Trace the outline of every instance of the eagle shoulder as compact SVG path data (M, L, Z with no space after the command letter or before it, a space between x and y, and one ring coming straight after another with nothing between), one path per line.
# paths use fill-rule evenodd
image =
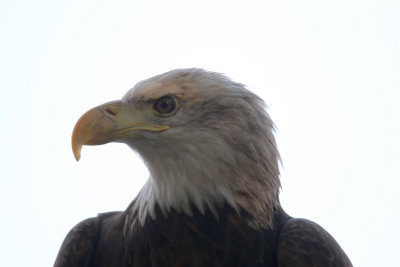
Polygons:
M75 266L90 266L92 256L95 252L101 223L99 217L92 217L94 218L89 218L79 223L70 230L63 242L60 249L55 262L54 267Z
M333 266L352 266L350 260L337 242L329 233L316 223L305 219L292 218L285 223L280 234L277 251L278 265L283 267L286 266L324 266L328 267Z
M121 212L109 212L107 213L100 214L96 217L89 218L82 221L72 228L64 239L53 267L86 267L93 266L96 259L97 250L101 236L102 223L107 219Z

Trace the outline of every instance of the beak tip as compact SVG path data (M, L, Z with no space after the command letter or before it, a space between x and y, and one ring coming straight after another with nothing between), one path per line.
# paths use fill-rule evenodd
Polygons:
M81 156L81 150L82 146L81 145L77 147L73 147L73 153L76 160L77 161L79 161Z

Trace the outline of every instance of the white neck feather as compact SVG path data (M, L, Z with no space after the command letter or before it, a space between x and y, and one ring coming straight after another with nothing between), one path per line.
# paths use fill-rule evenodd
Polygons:
M153 147L148 142L143 148L136 146L143 158L150 172L150 177L136 199L132 208L136 211L139 221L143 225L148 215L156 219L155 209L157 204L165 215L173 208L178 212L183 212L188 215L192 215L192 207L197 208L203 215L208 208L218 218L218 208L227 203L239 213L242 208L254 216L259 221L254 223L255 227L261 227L272 226L273 210L279 205L278 194L280 185L279 180L278 155L274 142L262 142L255 146L251 139L257 139L257 135L242 135L246 140L247 148L236 147L226 140L215 136L209 132L190 133L190 140L185 140L183 135L176 135L181 137L180 142L167 142ZM204 141L200 143L195 141L197 137Z
M178 213L183 212L192 216L192 206L196 207L203 215L208 207L218 219L217 208L223 206L225 201L238 211L238 207L234 197L233 185L221 177L233 177L228 168L219 165L206 153L202 154L198 148L192 147L193 151L189 151L179 157L164 157L163 159L153 160L148 165L151 176L138 196L136 202L141 223L143 224L148 214L155 220L155 206L158 205L164 213L169 212L171 208L175 209Z

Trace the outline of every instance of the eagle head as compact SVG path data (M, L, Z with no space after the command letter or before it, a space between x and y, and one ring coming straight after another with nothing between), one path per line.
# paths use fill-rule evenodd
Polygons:
M273 210L279 207L279 157L273 133L274 126L266 111L264 102L241 84L232 81L224 75L199 69L178 69L159 75L138 83L119 100L100 105L86 112L78 121L72 134L72 146L75 157L79 161L82 145L98 145L110 142L121 142L125 143L140 154L149 170L150 177L136 199L134 207L138 213L142 224L148 215L155 219L155 207L158 206L166 215L171 209L191 215L194 208L203 213L209 208L218 219L218 209L224 205L230 205L239 213L243 210L261 218L259 226L271 226Z

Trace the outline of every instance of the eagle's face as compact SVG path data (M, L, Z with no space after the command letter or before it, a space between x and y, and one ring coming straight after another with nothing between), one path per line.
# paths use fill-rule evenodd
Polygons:
M222 75L197 69L185 69L172 71L140 82L120 100L107 103L91 109L81 117L74 129L72 144L75 157L79 159L82 145L96 145L111 142L124 142L140 154L148 167L152 178L149 187L153 188L146 198L153 197L158 204L167 208L172 206L178 210L183 209L189 214L188 208L192 202L200 209L227 201L235 205L234 195L245 186L254 186L253 182L270 184L271 194L275 194L279 188L278 154L272 132L273 125L266 111L262 100L239 84Z
M84 114L75 127L73 137L73 147L75 156L79 159L81 145L96 145L111 142L125 142L145 157L153 151L171 156L175 153L183 152L189 146L206 146L210 144L209 148L215 151L220 146L240 146L240 142L246 135L253 134L257 124L262 124L266 122L265 114L262 101L238 84L221 75L196 69L172 71L139 83L133 88L119 101L110 102L94 108ZM257 112L258 107L263 112Z

